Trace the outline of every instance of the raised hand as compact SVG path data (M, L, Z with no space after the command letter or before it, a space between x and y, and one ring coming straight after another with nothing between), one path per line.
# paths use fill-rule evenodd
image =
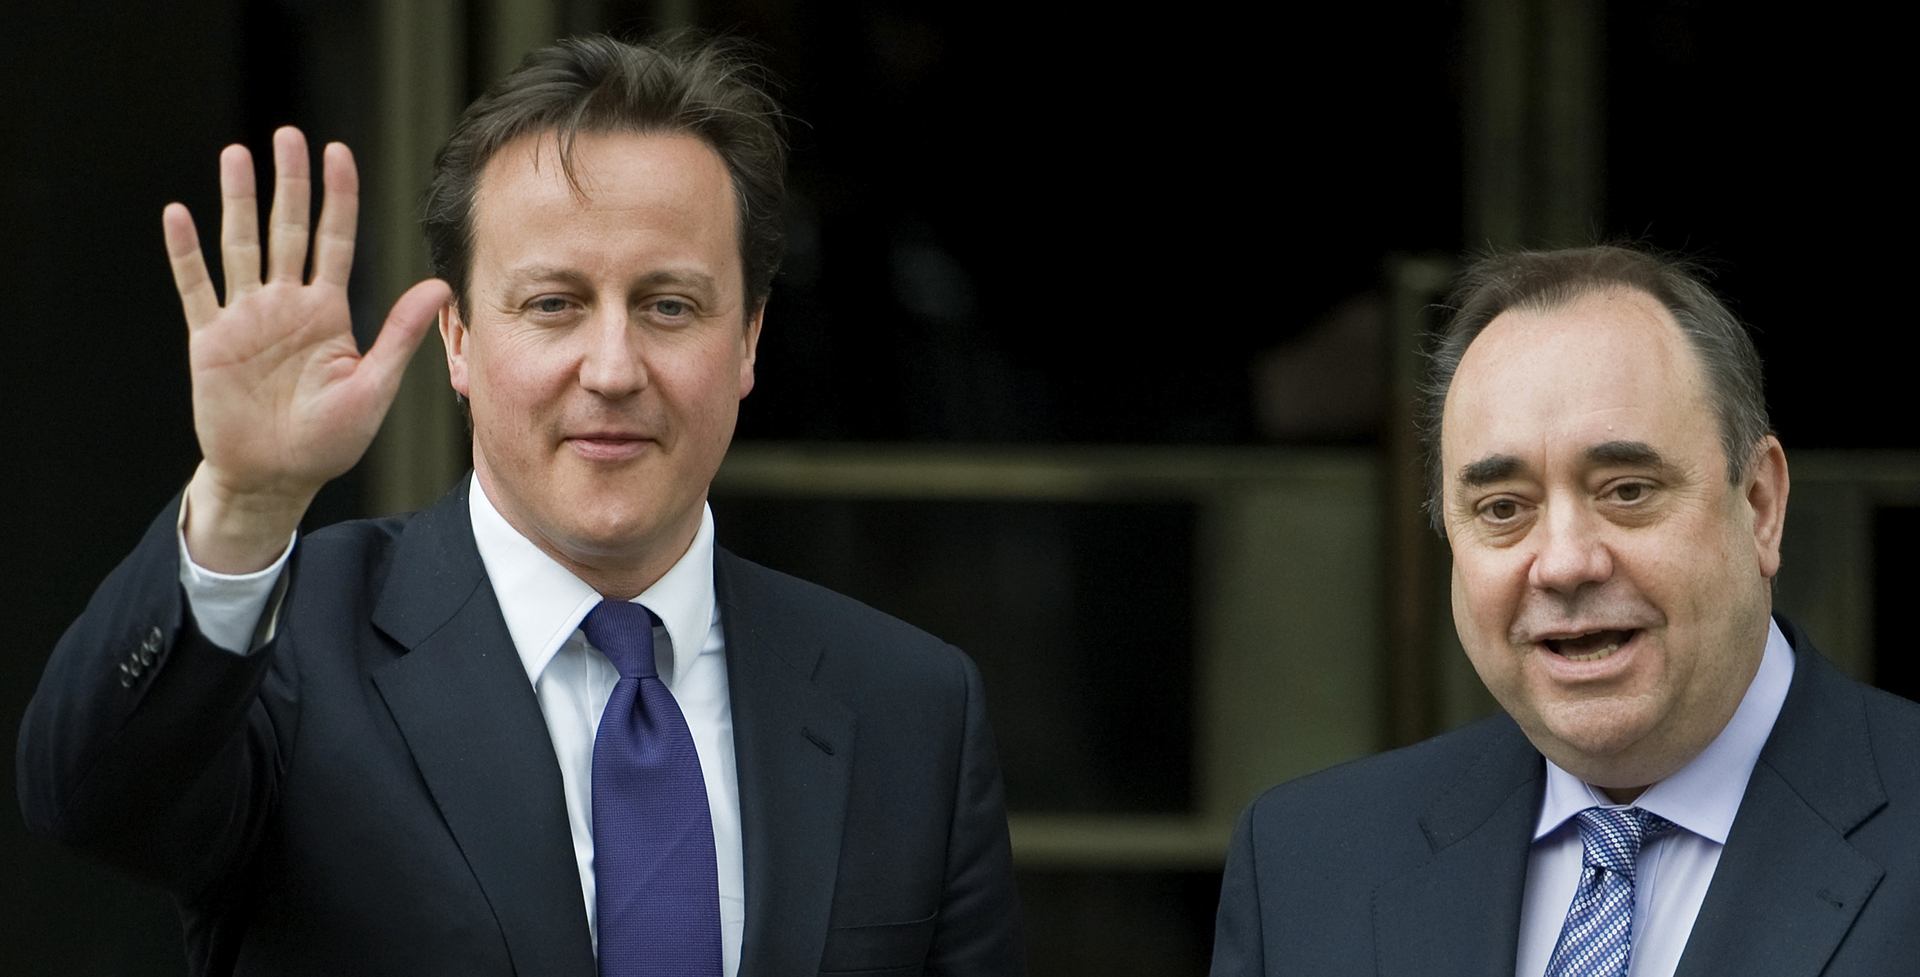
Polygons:
M188 488L187 545L196 562L216 571L245 572L271 564L322 484L348 470L365 453L396 393L404 368L449 295L448 285L434 278L415 284L395 302L373 346L362 355L352 334L346 288L352 260L358 203L358 178L350 151L336 142L323 150L324 200L313 238L312 276L306 277L311 183L307 143L299 130L287 126L274 133L275 182L263 274L253 164L245 147L229 145L220 156L225 303L215 293L192 218L182 204L169 204L162 215L167 249L187 322L195 429L204 458Z

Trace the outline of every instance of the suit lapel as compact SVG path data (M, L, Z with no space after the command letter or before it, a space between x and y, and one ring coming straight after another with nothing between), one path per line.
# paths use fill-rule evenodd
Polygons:
M1543 788L1543 762L1510 721L1498 720L1494 738L1457 784L1425 813L1420 822L1434 857L1413 871L1384 883L1375 891L1373 907L1378 973L1383 977L1473 977L1512 972L1516 958L1520 909L1529 852Z
M511 640L473 542L464 482L433 508L413 518L398 543L391 570L373 613L373 623L407 650L373 677L447 826L492 907L518 974L591 975L595 970L557 760L539 706Z
M759 977L816 971L824 948L842 841L855 728L853 713L813 685L812 677L824 651L821 639L796 626L796 618L773 588L777 576L718 549L715 561L716 588L725 639L740 793L746 897L746 920L740 977Z
M1676 977L1740 974L1813 977L1821 972L1883 876L1885 870L1852 848L1846 836L1886 805L1887 799L1875 762L1862 695L1827 664L1794 627L1781 623L1797 651L1794 683L1753 773L1679 966Z

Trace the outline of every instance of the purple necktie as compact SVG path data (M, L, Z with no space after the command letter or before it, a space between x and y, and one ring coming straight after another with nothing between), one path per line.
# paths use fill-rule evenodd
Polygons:
M715 845L703 775L689 728L670 691L658 678L651 638L655 617L640 604L608 600L589 612L581 627L591 644L607 656L620 674L598 728L593 749L592 804L599 973L605 977L720 977L722 962Z

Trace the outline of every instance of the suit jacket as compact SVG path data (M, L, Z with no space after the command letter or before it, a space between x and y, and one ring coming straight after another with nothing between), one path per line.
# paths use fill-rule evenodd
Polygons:
M1402 750L1348 764L1272 789L1246 810L1230 849L1223 885L1212 974L1219 977L1244 975L1478 977L1514 973L1523 884L1545 781L1544 760L1504 714ZM1678 977L1880 977L1914 973L1920 959L1920 705L1854 682L1837 672L1792 625L1780 622L1797 654L1792 686L1748 785L1677 971Z
M198 633L178 584L177 499L103 585L55 650L19 735L20 795L29 824L165 886L179 902L194 974L592 975L596 972L554 748L473 543L463 482L435 507L414 516L342 524L305 537L294 552L276 634L255 656L222 652ZM720 551L714 566L732 700L745 862L746 919L740 975L1006 975L1023 970L1001 782L977 670L957 649L856 602Z

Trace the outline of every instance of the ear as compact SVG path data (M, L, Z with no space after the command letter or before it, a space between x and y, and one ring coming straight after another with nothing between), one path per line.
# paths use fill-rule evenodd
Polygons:
M754 369L757 352L757 344L761 331L767 302L763 300L749 318L746 324L743 339L743 348L739 371L739 398L744 399L751 391L754 385Z
M450 301L440 309L438 322L440 334L443 341L451 387L459 395L470 399L467 356L468 350L467 340L468 332L455 303Z
M1780 568L1780 548L1790 487L1788 469L1782 446L1776 437L1768 435L1757 449L1751 462L1745 485L1745 500L1751 511L1756 552L1762 576L1771 580Z

